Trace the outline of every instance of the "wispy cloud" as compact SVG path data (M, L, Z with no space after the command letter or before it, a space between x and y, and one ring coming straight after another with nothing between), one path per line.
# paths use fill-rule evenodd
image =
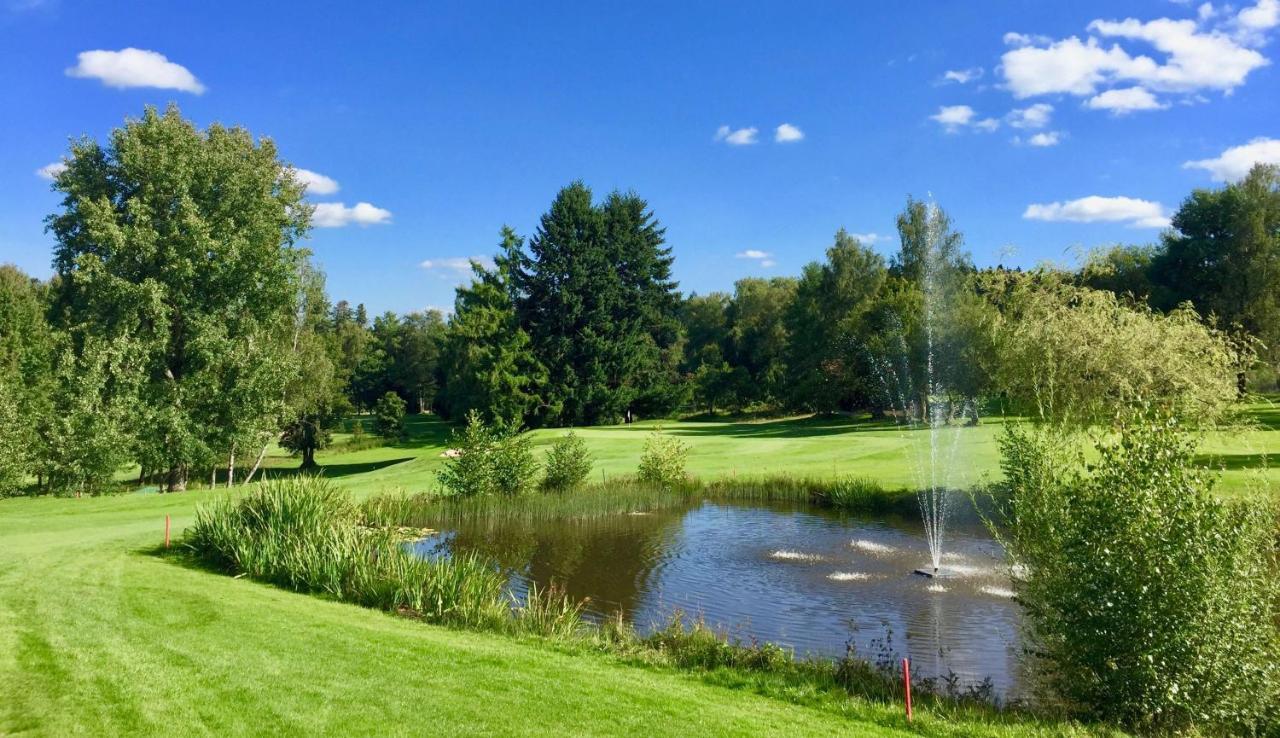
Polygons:
M1023 129L1038 129L1047 126L1051 121L1054 107L1046 103L1037 103L1024 108L1013 109L1006 117L1012 127Z
M947 133L956 133L964 129L969 128L989 132L996 130L999 126L999 121L992 118L980 118L974 109L967 105L954 105L950 106L940 106L937 113L929 117L941 125Z
M467 257L444 257L433 259L427 259L421 262L419 266L425 270L440 273L442 277L459 276L470 274L472 270L471 265L474 261L486 269L493 269L494 263L490 257L480 255Z
M869 232L865 233L850 233L849 235L865 246L869 246L886 239L886 237L874 232Z
M1168 103L1163 103L1144 87L1131 87L1127 88L1107 90L1087 100L1084 106L1090 109L1111 111L1114 115L1125 115L1133 112L1142 111L1161 110L1169 107Z
M735 254L735 258L756 261L762 267L768 268L776 265L776 261L773 259L773 255L769 252L757 249L746 249Z
M161 53L130 47L118 51L98 50L85 51L78 54L78 63L65 71L70 77L98 79L107 86L121 89L142 87L179 90L199 95L205 91L205 86L184 66L170 61Z
M1157 202L1121 196L1110 197L1093 195L1073 200L1029 205L1024 212L1022 218L1030 220L1088 223L1101 222L1116 222L1125 223L1131 227L1150 228L1163 228L1169 226L1169 218L1163 206Z
M46 165L35 170L36 175L44 179L52 181L62 172L66 170L67 166L63 161L57 161Z
M713 141L722 142L735 146L750 145L758 143L757 137L759 132L757 127L749 127L734 129L726 125L722 125L717 129Z
M1050 147L1058 145L1061 139L1061 134L1056 131L1048 131L1034 134L1027 139L1027 143L1031 146L1036 147Z
M1255 163L1272 164L1280 164L1280 140L1266 137L1258 137L1245 144L1228 148L1217 157L1213 158L1185 162L1182 167L1192 169L1202 169L1208 171L1215 181L1234 181L1244 178Z
M352 224L364 226L389 223L393 214L389 211L366 202L360 202L349 208L343 202L335 203L320 203L316 204L311 223L316 227L325 228L343 227Z
M944 83L952 83L965 84L980 79L984 73L983 67L973 67L971 68L945 71L941 80Z

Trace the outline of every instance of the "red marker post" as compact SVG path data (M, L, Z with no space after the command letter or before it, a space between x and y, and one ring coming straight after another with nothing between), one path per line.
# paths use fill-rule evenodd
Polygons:
M912 710L911 685L909 658L903 658L902 663L904 678L905 706L907 719L910 723L913 717Z
M164 541L164 545L166 549L170 547L170 516L166 514L165 520Z

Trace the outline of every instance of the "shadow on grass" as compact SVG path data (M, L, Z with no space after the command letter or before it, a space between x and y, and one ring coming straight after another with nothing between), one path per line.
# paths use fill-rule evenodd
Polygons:
M1254 453L1252 454L1206 454L1198 455L1193 459L1196 465L1206 468L1224 470L1259 469L1269 468L1268 455L1263 453Z
M290 478L306 474L318 475L328 478L337 478L376 471L380 469L414 460L418 457L408 456L393 459L360 463L334 464L323 464L316 468L309 470L304 470L299 467L275 467L264 469L264 473L272 479L279 479Z

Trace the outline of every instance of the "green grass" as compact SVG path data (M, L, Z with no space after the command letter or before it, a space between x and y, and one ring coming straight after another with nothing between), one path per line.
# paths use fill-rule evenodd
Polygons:
M634 733L648 735L908 735L897 707L854 700L836 703L760 696L773 689L733 672L690 673L636 664L615 655L509 636L454 630L174 563L152 554L162 537L165 514L172 516L175 537L192 523L195 505L212 497L206 489L176 495L132 494L108 498L0 500L0 735L153 734L403 734L407 733L569 735ZM866 477L889 489L916 486L910 459L927 447L927 437L862 417L765 421L665 423L665 428L690 446L689 471L704 480L789 474L811 478ZM340 447L318 454L325 475L359 501L379 493L432 491L449 427L436 419L416 417L406 443L347 451ZM1204 464L1224 467L1223 495L1266 494L1257 487L1273 477L1265 458L1280 451L1280 412L1268 401L1250 408L1256 427L1210 434L1204 446ZM988 419L981 427L946 431L955 441L957 487L997 478L1000 419ZM634 472L649 424L580 429L596 460L596 474L609 479ZM1021 735L1072 732L1070 727L939 716L925 711L912 731L936 735ZM272 478L292 474L298 463L276 449L263 466ZM561 431L536 431L535 446L544 450Z

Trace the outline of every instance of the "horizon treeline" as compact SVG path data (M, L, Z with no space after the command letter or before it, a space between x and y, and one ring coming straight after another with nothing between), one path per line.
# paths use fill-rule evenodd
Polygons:
M140 478L177 491L194 479L230 483L251 479L273 441L311 465L347 416L390 404L458 419L474 410L506 428L600 424L693 413L866 411L906 418L977 422L984 404L995 398L1006 410L1071 422L1095 422L1117 403L1158 400L1210 419L1245 387L1247 373L1271 382L1280 346L1280 172L1261 165L1239 183L1191 193L1156 246L1119 246L1094 253L1079 270L976 268L944 210L910 197L897 219L899 246L886 258L840 229L824 256L793 277L741 278L730 292L682 295L672 277L673 256L658 218L636 193L613 192L598 201L581 181L562 188L527 239L504 227L491 267L473 263L470 283L457 287L454 310L368 315L363 305L331 300L303 245L312 214L301 186L269 140L256 140L242 128L197 128L172 107L125 122L105 143L77 140L54 184L63 206L45 222L56 240L53 279L36 281L10 266L0 267L0 496L18 491L95 492L110 487L114 474L132 465Z

